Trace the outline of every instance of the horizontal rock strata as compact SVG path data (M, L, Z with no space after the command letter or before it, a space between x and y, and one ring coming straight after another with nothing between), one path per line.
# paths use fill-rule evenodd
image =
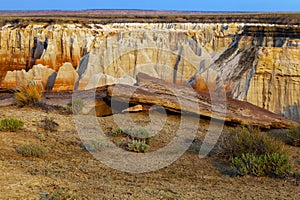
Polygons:
M151 24L134 12L131 18L118 16L114 19L99 16L94 19L88 20L80 17L82 13L70 23L67 16L57 20L57 16L45 16L41 13L37 12L38 19L33 17L31 21L24 16L31 16L26 12L22 18L12 12L10 18L6 20L4 14L0 18L1 23L0 30L0 88L10 89L22 84L26 84L29 80L40 81L46 91L83 90L110 84L123 84L132 85L136 83L135 77L139 72L143 72L171 83L182 85L189 83L194 89L202 91L224 89L230 93L232 98L249 102L267 110L294 120L300 120L299 97L300 86L299 73L299 59L300 34L299 21L296 15L236 14L232 17L221 14L196 14L157 18L155 15L160 13L152 13ZM143 23L133 21L138 19L142 19ZM70 13L69 17L75 14Z

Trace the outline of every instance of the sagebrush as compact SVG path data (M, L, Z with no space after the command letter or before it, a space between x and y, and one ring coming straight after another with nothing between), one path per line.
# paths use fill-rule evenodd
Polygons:
M282 142L275 139L261 132L260 129L251 127L238 127L229 134L224 137L221 145L222 149L222 155L230 161L232 170L234 175L248 175L259 176L280 177L284 177L288 175L292 167L289 164L289 158L285 154Z
M129 136L132 140L142 140L146 142L148 145L149 143L151 138L151 134L147 129L143 128L131 128L123 130L125 134Z
M285 133L285 142L290 145L298 147L300 146L300 125L293 127Z
M45 156L46 152L47 152L45 147L39 144L35 143L31 143L27 144L23 144L16 148L16 151L20 154L27 157L40 157L38 158Z
M107 142L106 141L99 138L90 138L92 139L85 140L85 141L81 143L81 147L85 149L86 151L93 152L101 151L103 148L107 148L109 146Z
M221 153L226 159L231 159L235 157L239 157L243 154L247 154L248 153L257 156L276 153L283 154L284 152L283 144L282 142L271 137L266 134L261 132L259 128L247 127L242 126L237 128L227 135L223 137L221 145Z

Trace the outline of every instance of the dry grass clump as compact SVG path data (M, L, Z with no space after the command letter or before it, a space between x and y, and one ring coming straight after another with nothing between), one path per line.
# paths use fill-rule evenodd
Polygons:
M35 105L37 103L41 101L42 97L43 88L39 85L34 82L35 81L30 81L27 85L18 87L15 92L15 98L19 106L31 105Z
M242 126L235 129L229 134L224 137L221 146L223 156L228 159L232 159L234 157L239 157L243 154L253 154L257 156L268 154L276 153L283 154L284 152L283 143L261 132L259 128L247 127Z
M286 143L293 146L300 147L300 125L293 127L287 131L284 135L285 138L284 139Z
M43 157L46 153L47 152L45 147L39 144L35 143L31 143L29 144L25 144L21 145L15 149L20 154L26 157L39 157L37 158Z
M59 124L53 119L55 118L49 118L47 117L43 119L43 121L42 119L38 125L39 127L45 129L43 130L48 130L52 132L57 131Z

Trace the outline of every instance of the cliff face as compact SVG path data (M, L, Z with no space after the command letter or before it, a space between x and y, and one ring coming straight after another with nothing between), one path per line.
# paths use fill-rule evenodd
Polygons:
M248 90L245 89L247 94L244 100L276 113L279 113L292 119L299 121L300 119L300 107L299 109L300 101L300 54L299 47L287 47L283 48L275 47L267 47L260 50L258 61L257 60L256 70L249 84Z
M105 24L95 23L40 23L6 23L0 29L0 88L13 88L30 80L41 81L45 89L49 91L56 91L76 89L86 89L107 84L118 83L135 84L135 76L139 71L167 81L180 84L189 83L199 90L214 89L221 87L221 81L233 98L244 100L276 113L281 114L293 119L300 119L299 99L300 69L300 31L298 26L234 23L109 23Z
M300 120L300 62L300 31L299 27L258 27L245 27L242 33L237 35L234 41L214 63L207 68L198 72L189 82L196 88L203 87L203 82L205 83L204 88L214 88L210 85L228 90L232 98L246 101L275 113L280 114L295 120Z
M71 63L73 67L77 70L79 77L76 87L79 89L84 89L93 75L101 73L120 78L128 74L133 77L140 71L145 71L153 76L163 78L169 81L175 81L180 84L191 77L198 69L199 63L204 60L201 65L206 65L210 64L211 60L223 51L232 41L232 37L224 36L223 25L207 24L209 25L188 23L180 24L147 24L131 23L117 24L104 24L30 24L23 26L20 24L7 24L1 28L0 35L0 73L1 87L5 88L14 86L16 83L16 79L12 79L11 74L8 78L5 74L9 71L22 70L29 71L34 65L41 64L58 72L60 67L66 62ZM227 33L235 34L241 27L232 24ZM175 78L173 73L175 64L177 72Z

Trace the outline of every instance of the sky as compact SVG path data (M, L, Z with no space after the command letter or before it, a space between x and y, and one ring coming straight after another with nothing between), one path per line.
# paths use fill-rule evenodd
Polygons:
M131 9L154 10L173 10L196 11L263 11L272 12L279 11L300 12L300 0L39 0L0 0L0 10L74 10L97 9Z

